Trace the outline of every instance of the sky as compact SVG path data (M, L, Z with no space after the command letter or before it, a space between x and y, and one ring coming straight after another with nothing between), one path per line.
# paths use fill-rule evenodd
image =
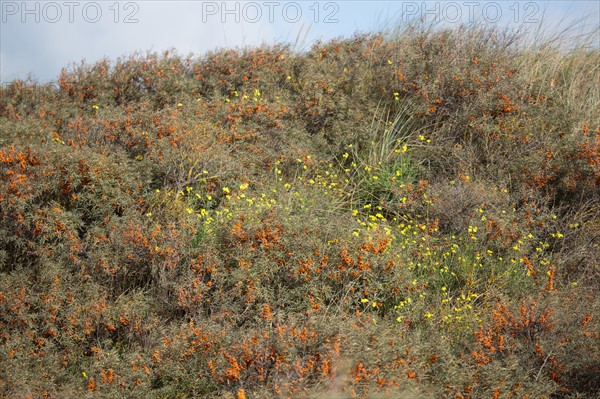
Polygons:
M265 44L288 43L298 50L308 49L316 41L350 36L358 32L369 32L404 26L417 17L437 22L439 26L451 26L474 21L488 26L536 28L542 24L547 31L561 31L582 19L586 30L600 27L600 2L583 0L571 1L397 1L362 1L340 0L331 1L273 0L242 1L164 0L107 1L67 0L46 1L0 0L0 82L5 84L16 79L25 79L29 76L41 83L55 81L63 68L84 62L92 63L106 57L111 60L141 52L175 49L179 54L200 56L208 51L224 48L238 48Z

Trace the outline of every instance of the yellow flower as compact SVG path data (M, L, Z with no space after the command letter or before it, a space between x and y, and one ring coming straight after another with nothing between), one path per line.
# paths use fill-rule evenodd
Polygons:
M230 189L227 187L223 187L223 193L224 191L227 195L228 194L230 193Z

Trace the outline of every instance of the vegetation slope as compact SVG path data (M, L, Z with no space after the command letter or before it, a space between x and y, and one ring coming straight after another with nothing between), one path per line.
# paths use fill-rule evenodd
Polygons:
M600 56L597 50L577 45L566 51L553 40L528 46L517 36L479 29L431 30L412 28L398 34L368 34L316 44L302 54L284 46L215 51L200 57L182 57L175 52L139 54L112 61L76 65L63 70L56 85L16 80L1 89L0 109L0 397L189 397L258 398L268 397L591 398L600 394L600 322L598 288L600 249Z

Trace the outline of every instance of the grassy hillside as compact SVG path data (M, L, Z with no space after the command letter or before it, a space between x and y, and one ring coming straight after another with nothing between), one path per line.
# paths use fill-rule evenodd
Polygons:
M16 80L1 89L0 110L0 397L262 398L266 397L593 398L600 396L600 261L600 53L581 44L567 51L552 41L525 47L519 37L472 29L434 31L414 28L395 35L373 34L319 43L303 54L283 46L217 51L198 58L151 53L65 68L54 86Z

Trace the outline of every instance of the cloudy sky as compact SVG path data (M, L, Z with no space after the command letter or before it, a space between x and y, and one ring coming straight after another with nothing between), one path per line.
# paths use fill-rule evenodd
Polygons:
M106 57L113 59L140 51L159 51L174 48L181 54L202 54L208 50L259 45L265 43L288 42L300 50L307 48L315 41L403 25L416 18L436 19L441 25L451 25L474 20L491 25L536 27L543 23L548 29L557 30L571 26L575 20L584 19L588 29L600 25L600 3L596 1L474 1L353 1L347 0L325 1L310 0L206 1L197 0L177 1L160 0L110 1L63 0L47 1L0 0L0 83L26 78L29 74L40 82L55 81L62 67L83 61L93 62Z

